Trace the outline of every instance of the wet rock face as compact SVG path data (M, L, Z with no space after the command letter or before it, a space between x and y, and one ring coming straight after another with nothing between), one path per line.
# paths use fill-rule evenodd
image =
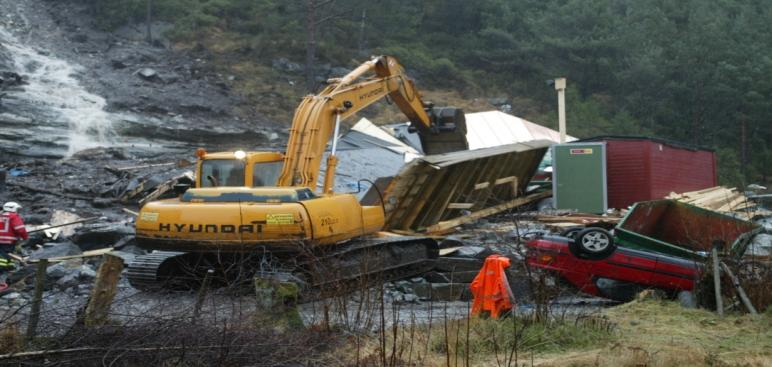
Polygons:
M219 75L207 61L206 55L191 55L167 49L165 39L153 45L137 39L129 28L111 34L93 28L93 21L85 6L79 2L68 2L0 0L0 9L5 10L0 23L0 71L3 81L0 85L0 123L5 128L0 139L0 154L57 158L97 145L123 145L155 151L173 148L192 149L205 143L209 149L231 150L266 143L269 132L255 134L255 127L272 124L251 108L239 108L243 101L229 91L228 75ZM154 26L158 37L166 25Z

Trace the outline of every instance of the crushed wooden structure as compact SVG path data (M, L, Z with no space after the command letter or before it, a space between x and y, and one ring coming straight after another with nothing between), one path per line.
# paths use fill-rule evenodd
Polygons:
M673 199L705 209L721 212L733 212L747 219L751 219L757 216L765 216L772 215L770 211L758 208L756 203L749 200L742 192L737 192L737 188L729 188L721 186L717 186L701 190L682 193L671 193L665 198Z
M526 187L552 141L538 140L469 151L461 151L418 158L406 165L387 185L384 194L386 217L386 228L390 230L423 231L430 233L442 233L459 225L549 196L549 191L524 196Z

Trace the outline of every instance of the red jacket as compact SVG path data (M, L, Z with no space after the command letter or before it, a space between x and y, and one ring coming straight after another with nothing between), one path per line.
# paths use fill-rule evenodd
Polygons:
M9 212L2 212L0 215L0 245L13 245L20 239L26 239L29 237L24 224L21 218L17 213Z

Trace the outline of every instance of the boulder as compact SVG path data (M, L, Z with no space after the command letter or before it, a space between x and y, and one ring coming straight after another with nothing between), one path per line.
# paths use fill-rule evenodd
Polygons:
M60 243L50 242L45 244L44 244L42 248L34 251L30 254L29 260L36 260L46 258L78 255L82 254L81 248L71 242L64 242Z
M79 268L79 272L78 272L80 281L81 280L85 280L89 281L95 279L97 274L95 270L88 265L84 264Z
M134 234L134 227L128 223L100 223L96 224L92 224L77 228L74 234L70 237L71 241L78 245L81 250L85 251L109 247L126 237Z
M71 260L63 261L50 266L46 269L46 288L50 289L52 284L56 284L61 279L70 275L74 278L78 278L80 275L82 263L80 259L73 259Z
M71 270L65 275L57 280L56 284L58 288L64 290L70 288L75 287L82 283L88 283L92 282L96 277L96 272L89 265L84 264L79 267Z
M151 68L141 68L135 72L135 74L144 80L154 82L160 82L162 81L156 70L155 70Z
M63 290L71 288L77 286L79 283L79 272L70 272L56 281L56 285L59 289Z

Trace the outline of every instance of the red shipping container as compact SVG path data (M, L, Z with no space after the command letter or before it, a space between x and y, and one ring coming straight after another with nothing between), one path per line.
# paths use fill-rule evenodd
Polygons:
M587 139L581 141L601 141L606 143L607 182L608 204L609 208L625 208L636 202L663 198L672 192L678 193L703 189L717 186L717 169L715 152L707 149L654 138L605 136Z

